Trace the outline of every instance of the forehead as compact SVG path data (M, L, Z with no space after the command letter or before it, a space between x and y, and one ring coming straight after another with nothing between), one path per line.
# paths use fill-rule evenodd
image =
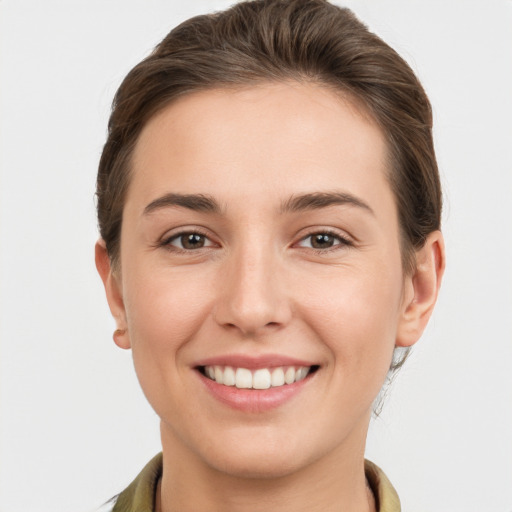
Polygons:
M257 196L270 200L277 195L302 193L317 190L348 188L351 193L359 195L378 185L389 188L386 178L387 148L385 139L379 127L355 102L324 86L311 83L273 83L237 89L217 89L195 92L178 99L149 120L137 141L132 162L133 175L128 195L128 202L137 198L147 203L163 192L195 193L200 192L215 195L227 200L230 192L247 195L251 199Z

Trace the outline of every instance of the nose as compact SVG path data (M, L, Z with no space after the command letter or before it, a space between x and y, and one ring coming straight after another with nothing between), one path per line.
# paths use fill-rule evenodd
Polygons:
M214 317L217 323L226 328L237 330L245 337L256 337L283 327L289 322L292 315L290 301L287 296L285 279L283 266L271 252L259 249L258 251L250 250L241 251L226 261L220 277L220 284L214 311Z

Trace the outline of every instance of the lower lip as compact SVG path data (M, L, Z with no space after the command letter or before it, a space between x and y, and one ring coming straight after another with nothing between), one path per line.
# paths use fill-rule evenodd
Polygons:
M259 413L274 409L284 404L296 396L311 380L314 374L310 374L304 379L295 383L267 389L263 390L247 389L239 389L234 386L227 386L220 384L213 380L208 378L198 371L198 374L209 392L218 400L231 408L246 412Z

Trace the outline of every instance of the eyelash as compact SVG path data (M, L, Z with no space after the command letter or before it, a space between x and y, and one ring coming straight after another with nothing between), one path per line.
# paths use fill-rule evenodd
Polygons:
M187 249L179 247L172 245L172 242L180 239L186 236L190 236L197 235L212 243L205 247L201 247L198 249L207 249L215 245L210 239L208 235L200 230L195 229L188 231L183 231L172 235L162 240L158 245L176 253L190 253L199 250L197 249Z
M326 229L320 229L320 230L311 232L305 236L300 239L299 243L303 242L315 236L322 235L326 235L332 237L335 241L339 242L332 246L327 248L322 248L306 247L306 249L310 249L316 252L320 253L324 253L337 250L341 248L352 247L354 245L351 240L332 230Z
M183 254L194 252L200 249L208 249L215 245L206 233L196 229L195 230L183 231L175 234L162 240L158 245L176 253L185 253ZM333 246L324 248L306 247L301 248L312 250L318 253L324 253L337 250L341 248L353 247L353 242L349 239L332 230L326 229L322 230L314 231L301 238L298 243L293 245L298 245L315 236L322 235L332 237L336 243ZM209 241L210 245L200 247L193 249L188 249L172 245L173 242L187 236L193 236L195 235L202 237L205 241Z

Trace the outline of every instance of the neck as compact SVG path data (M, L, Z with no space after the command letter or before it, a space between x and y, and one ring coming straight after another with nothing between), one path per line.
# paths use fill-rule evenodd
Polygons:
M206 464L179 442L172 433L163 426L162 431L163 459L163 473L157 494L157 512L199 511L218 512L281 512L293 510L297 512L340 512L375 512L375 505L373 495L367 484L364 472L364 436L354 450L352 442L351 449L341 446L324 457L298 470L276 477L248 477L229 474Z

